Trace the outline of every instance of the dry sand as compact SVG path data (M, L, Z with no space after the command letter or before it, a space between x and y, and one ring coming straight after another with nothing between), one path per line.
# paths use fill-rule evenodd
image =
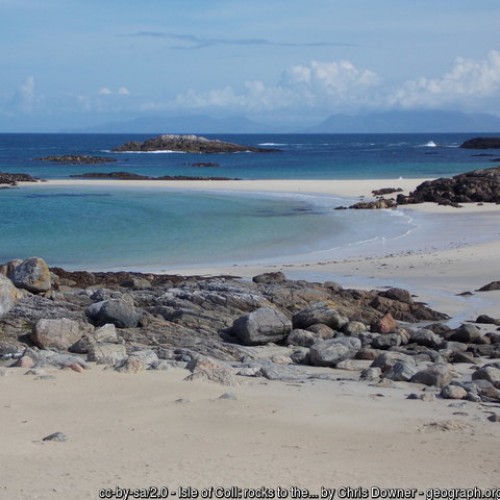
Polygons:
M488 422L485 405L405 399L409 392L420 392L420 387L396 384L395 388L372 386L356 380L307 382L299 385L245 378L240 386L229 388L237 400L218 399L228 388L206 382L184 382L187 372L179 369L133 375L121 374L95 367L83 374L54 370L54 379L37 379L21 369L9 369L7 375L0 377L1 394L0 419L2 429L0 499L99 498L99 488L124 488L169 487L171 494L178 486L201 488L222 486L248 488L286 488L291 499L291 486L299 486L319 495L321 487L381 487L420 488L415 498L425 498L426 488L500 488L500 425ZM456 245L453 240L434 251L431 239L437 235L420 235L428 244L418 249L408 248L395 255L280 265L203 269L208 275L223 272L244 276L280 269L292 277L319 277L364 287L406 285L433 306L440 305L445 312L465 315L488 311L498 318L500 297L497 291L465 298L454 295L500 278L500 247L498 240L478 245L469 240ZM133 183L138 186L161 185L168 189L215 189L322 193L349 197L368 196L371 189L391 186L412 189L420 180L379 180L375 181L273 181L215 182ZM439 207L415 207L408 210L449 213L451 228L459 214L472 224L498 233L498 206L450 210ZM43 442L42 438L58 430L68 436L67 442ZM354 375L338 371L339 377L348 379ZM132 186L114 181L108 184Z

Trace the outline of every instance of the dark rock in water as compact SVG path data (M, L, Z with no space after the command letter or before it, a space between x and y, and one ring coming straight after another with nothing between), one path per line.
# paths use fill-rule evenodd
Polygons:
M255 152L262 153L279 151L275 149L260 148L236 144L217 140L211 140L204 137L193 135L183 135L165 134L154 137L143 142L131 141L112 149L116 152L141 151L145 152L150 151L176 151L190 153L225 153L248 152Z
M476 203L483 202L500 203L500 167L477 170L457 175L451 178L441 178L430 181L426 181L421 184L412 192L408 196L398 195L397 200L397 204L412 204L426 202L434 202L443 205L449 205L458 207L460 203Z
M4 184L12 186L16 186L18 182L38 182L41 180L30 175L22 173L6 173L0 172L0 185Z
M492 282L491 282L477 290L478 291L482 292L489 291L493 291L500 290L500 281L494 281Z
M386 209L395 208L397 205L396 200L384 198L383 197L373 201L364 201L358 202L348 207L348 208L353 209Z
M478 137L466 141L462 143L460 147L466 149L500 149L500 137Z
M208 168L212 168L219 167L219 165L218 163L210 162L198 162L191 164L191 166L196 167Z
M182 175L170 176L164 176L156 177L127 172L111 172L107 173L97 172L88 172L86 173L69 175L73 178L94 179L132 180L134 181L141 180L162 180L169 181L204 180L208 181L213 180L241 180L237 178L219 177L186 176Z
M399 188L381 188L383 189L376 190L372 190L372 194L375 196L383 196L385 195L403 191L403 189Z
M483 314L484 315L480 315L476 318L475 323L482 324L490 324L498 326L500 326L500 319L493 318L487 315Z
M114 158L106 157L99 157L84 155L58 155L54 156L51 156L36 158L40 161L57 163L64 164L88 165L95 164L110 163L118 161Z

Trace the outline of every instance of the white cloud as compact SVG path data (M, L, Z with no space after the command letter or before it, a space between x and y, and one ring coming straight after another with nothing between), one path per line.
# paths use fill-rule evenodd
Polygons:
M107 87L102 87L98 90L98 94L101 95L111 95L113 92Z
M130 95L130 91L125 86L121 86L117 91L119 95L126 96Z
M243 89L240 93L229 87L202 92L191 90L178 96L171 102L162 107L175 108L179 107L192 109L207 108L232 108L250 112L257 111L267 111L286 108L294 109L303 108L316 108L333 110L339 108L350 108L370 103L367 92L379 84L380 79L375 72L365 69L359 69L349 61L331 62L323 62L313 61L306 65L299 65L291 67L284 71L279 82L274 85L267 85L260 81L246 81ZM150 108L155 106L150 103Z
M436 108L454 104L467 105L492 96L500 91L500 52L491 51L484 60L477 61L472 59L457 58L451 70L439 78L433 79L422 77L405 82L388 98L388 104L392 106L399 106L407 108L426 107Z

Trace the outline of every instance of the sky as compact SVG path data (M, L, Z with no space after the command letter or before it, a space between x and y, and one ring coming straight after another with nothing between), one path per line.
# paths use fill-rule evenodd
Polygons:
M333 114L354 114L380 111L431 109L500 114L500 0L5 0L0 0L0 131L49 131L149 116L205 115L215 117L241 116L267 123L316 123Z

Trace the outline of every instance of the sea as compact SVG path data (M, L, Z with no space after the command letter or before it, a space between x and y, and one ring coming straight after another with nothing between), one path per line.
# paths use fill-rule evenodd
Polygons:
M52 266L99 271L124 269L140 271L175 272L180 269L249 263L292 262L307 258L345 258L355 254L369 242L385 249L411 234L421 222L403 212L391 210L373 211L334 210L354 201L325 195L203 190L148 188L98 186L25 186L0 190L0 263L36 255L42 257ZM447 177L473 169L490 167L495 156L459 148L460 144L477 134L433 134L203 134L209 138L278 150L271 153L244 153L201 155L165 151L150 153L114 153L112 148L132 140L142 141L152 136L137 134L0 134L0 172L25 173L44 179L66 179L88 172L128 172L152 176L187 176L269 180L274 179L391 179L397 188L397 179ZM94 165L64 165L39 160L54 155L88 155L114 158L116 162Z

